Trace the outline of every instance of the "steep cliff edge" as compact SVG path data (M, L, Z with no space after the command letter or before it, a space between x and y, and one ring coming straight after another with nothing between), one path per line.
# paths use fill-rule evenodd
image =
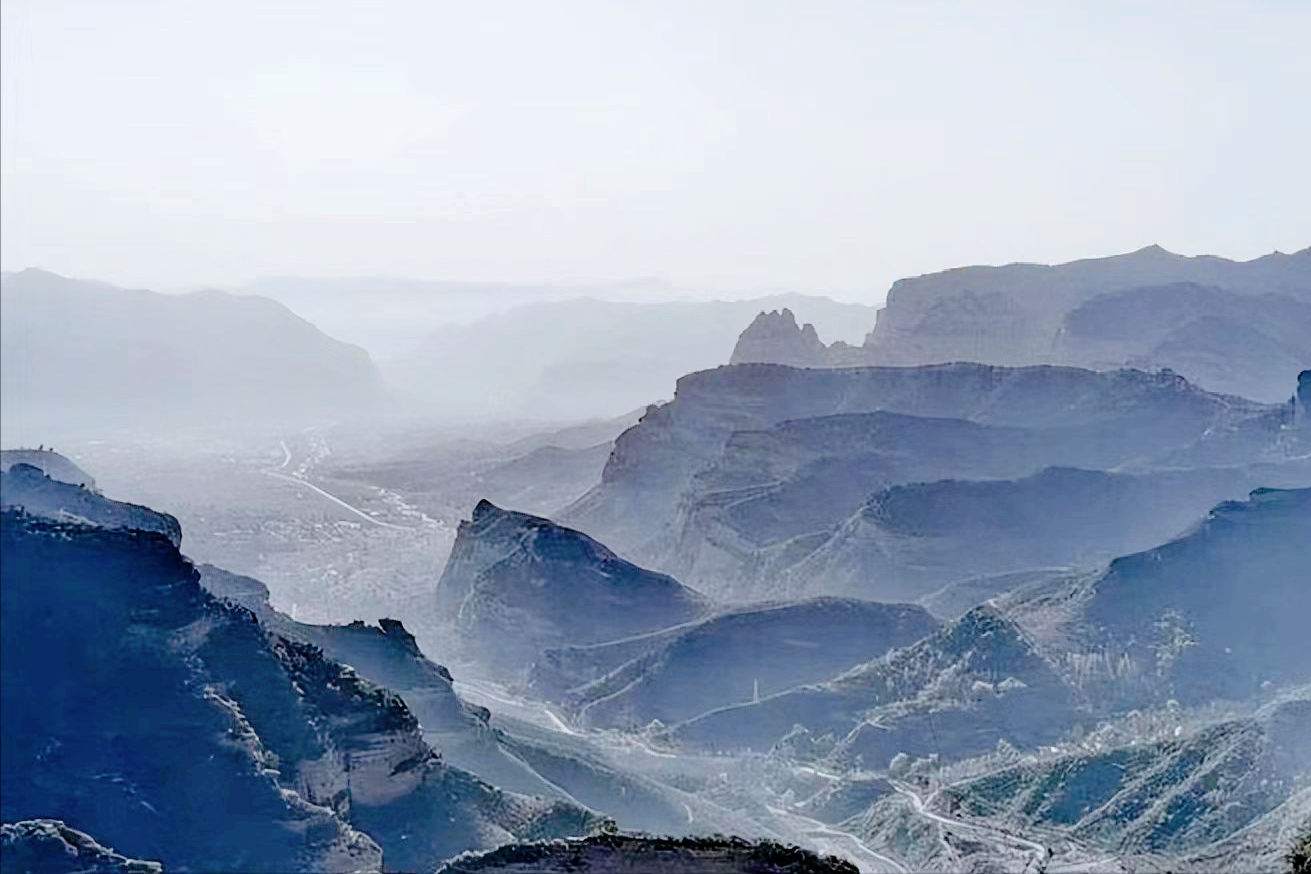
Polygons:
M576 807L501 792L446 764L421 736L418 722L398 696L362 680L354 670L325 659L319 647L268 633L248 610L219 602L201 588L197 572L162 534L46 521L9 510L3 516L3 664L5 821L55 816L86 830L130 856L159 859L170 869L300 871L427 870L463 850L485 848L512 840L586 833L597 819Z
M704 597L668 576L643 569L623 560L589 536L539 517L503 510L484 500L460 526L455 545L437 588L438 614L455 628L466 648L485 664L512 673L526 668L544 648L570 643L594 643L662 629L701 617L710 605Z

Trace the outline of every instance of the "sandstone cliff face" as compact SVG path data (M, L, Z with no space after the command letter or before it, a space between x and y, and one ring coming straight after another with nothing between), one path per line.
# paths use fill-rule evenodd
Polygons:
M171 869L299 871L428 870L463 850L491 847L510 840L587 833L596 818L574 806L503 793L448 765L423 739L416 719L397 694L368 683L309 643L272 634L245 608L219 602L201 588L197 572L162 534L51 522L8 511L3 516L3 698L6 717L16 728L3 734L4 820L58 815L133 856L159 859Z

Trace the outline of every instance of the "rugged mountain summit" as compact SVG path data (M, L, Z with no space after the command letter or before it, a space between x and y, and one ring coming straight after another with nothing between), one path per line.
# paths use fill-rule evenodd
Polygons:
M647 571L625 561L588 536L539 517L503 510L483 499L474 509L471 519L461 523L454 548L439 583L437 595L439 616L454 626L468 649L488 665L511 672L528 666L544 648L570 643L594 643L662 629L702 617L710 604L703 596L665 575Z
M222 420L229 417L260 416L279 420L333 412L377 400L380 390L373 367L365 351L332 339L272 300L209 291L180 295L121 289L101 283L70 279L37 270L6 274L0 289L4 317L0 334L6 427L115 426Z
M465 849L489 847L508 839L584 833L596 820L574 806L505 794L446 764L423 740L416 719L398 696L362 680L355 671L326 659L318 647L270 633L244 608L225 605L202 590L197 573L163 534L52 522L9 511L3 515L3 702L8 730L3 734L4 820L55 815L88 830L128 855L158 859L171 869L223 870L354 871L383 865L400 870L424 870Z
M730 359L730 364L757 363L775 363L798 367L828 366L830 353L819 337L813 324L798 325L794 314L789 308L760 313L739 338Z
M828 541L878 491L901 484L949 479L1015 479L1054 465L1104 470L1130 464L1150 470L1162 456L1185 448L1231 441L1227 450L1169 466L1230 465L1285 458L1289 452L1278 448L1286 413L1281 409L1205 392L1174 374L1047 367L1015 368L954 364L909 368L796 369L773 365L741 365L685 376L672 403L653 408L617 440L599 485L558 516L604 540L627 556L718 596L742 600L801 596L823 592L898 600L909 593L868 588L807 589L804 581L784 583L786 572Z
M548 651L533 673L534 688L549 697L561 699L582 724L640 729L656 719L669 726L712 710L827 679L852 666L914 642L936 630L938 624L924 609L905 604L885 604L837 599L821 599L799 603L770 605L717 616L691 626L620 642Z
M968 360L1010 366L1053 364L1108 369L1130 366L1146 369L1169 367L1208 389L1271 401L1279 400L1289 375L1311 364L1311 249L1239 262L1208 256L1187 258L1153 246L1131 253L1052 266L1029 264L958 268L894 282L874 327L861 348L838 344L823 349L794 324L771 320L768 333L755 324L743 334L743 356L732 359L807 366L916 365ZM795 350L805 348L805 361L797 359Z

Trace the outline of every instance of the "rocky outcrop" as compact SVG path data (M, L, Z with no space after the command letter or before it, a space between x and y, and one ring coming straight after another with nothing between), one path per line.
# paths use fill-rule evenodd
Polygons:
M808 851L768 841L751 842L735 838L670 838L622 835L601 835L582 840L508 846L486 854L466 856L452 860L438 874L465 874L503 872L546 874L550 872L602 871L620 874L658 871L667 874L856 874L856 866L832 856L820 857Z
M437 595L439 617L454 626L467 650L498 670L516 672L531 665L543 649L567 643L595 643L662 629L699 618L708 610L708 600L670 577L642 569L622 559L588 536L539 517L503 510L484 500L475 507L471 518L460 525L453 550L439 583Z
M83 522L105 528L155 532L163 535L177 548L181 543L181 529L176 517L142 506L112 500L94 491L92 487L72 484L53 478L34 466L19 461L0 473L0 505L4 508L20 508L27 514L57 521Z
M198 574L163 534L52 522L8 510L0 527L4 588L2 686L6 730L0 738L4 785L0 814L8 821L51 815L76 823L130 856L160 859L168 869L299 871L428 870L463 850L488 848L509 840L585 834L598 820L576 806L503 793L446 763L423 739L418 721L399 696L362 679L357 671L326 658L315 645L271 633L246 609L216 600L200 586Z
M58 820L43 819L0 825L0 869L15 874L164 874L159 862L130 859L96 842L94 838Z
M821 341L812 323L799 326L791 309L785 309L761 312L739 338L730 359L730 364L757 363L773 363L799 367L814 367L827 365L829 357L827 347Z

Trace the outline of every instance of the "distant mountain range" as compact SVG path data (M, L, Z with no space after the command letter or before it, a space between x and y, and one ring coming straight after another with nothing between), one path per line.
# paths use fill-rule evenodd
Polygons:
M514 416L559 420L618 415L671 396L677 379L687 373L718 365L727 359L743 326L761 309L788 306L823 327L829 336L858 336L873 323L876 310L870 306L836 302L827 298L790 294L736 301L638 303L582 299L525 305L464 325L446 325L435 330L418 350L382 364L389 382L425 408L452 416Z
M965 361L1004 365L1056 364L1099 368L1171 368L1206 388L1271 402L1283 400L1290 376L1311 366L1311 249L1238 262L1212 256L1184 257L1153 246L1128 254L1056 265L1015 264L998 267L964 267L897 281L892 287L872 331L858 347L839 340L825 347L822 326L801 324L790 310L763 312L744 332L730 359L733 363L767 362L812 367L875 365L915 365Z
M261 420L265 422L293 421L300 417L335 416L377 401L382 389L366 352L331 338L275 301L211 291L177 295L116 288L102 283L70 279L35 269L5 274L0 282L0 343L2 398L6 431L69 426L83 428Z

